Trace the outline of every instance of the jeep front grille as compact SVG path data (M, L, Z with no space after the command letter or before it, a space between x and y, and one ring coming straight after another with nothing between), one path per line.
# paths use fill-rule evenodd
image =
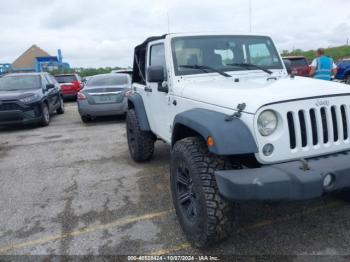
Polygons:
M301 149L311 147L317 147L322 145L326 145L330 143L335 143L340 144L349 139L349 132L350 114L349 107L345 105L333 105L328 107L312 108L307 110L291 111L287 111L287 118L289 133L289 143L291 149Z

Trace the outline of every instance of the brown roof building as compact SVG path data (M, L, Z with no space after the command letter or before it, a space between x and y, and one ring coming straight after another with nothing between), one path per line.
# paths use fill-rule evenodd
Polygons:
M36 45L34 44L20 56L12 63L12 68L16 69L29 68L35 68L35 58L38 57L45 57L50 56L47 52L43 50Z

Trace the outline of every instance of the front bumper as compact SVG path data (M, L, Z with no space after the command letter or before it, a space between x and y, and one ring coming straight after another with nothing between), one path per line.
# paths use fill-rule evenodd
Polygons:
M220 194L229 200L238 201L246 201L250 200L267 201L296 200L304 200L317 198L326 193L343 189L350 188L350 152L337 154L326 157L321 157L307 160L309 170L304 170L303 165L301 161L295 161L284 163L264 166L260 168L218 171L215 172L216 179ZM329 186L324 187L324 180L327 174L331 174L333 181Z
M18 110L12 110L8 111L1 111L0 114L0 125L4 125L21 124L25 124L36 123L41 121L41 116L35 116L34 112L28 111L30 112L25 112Z

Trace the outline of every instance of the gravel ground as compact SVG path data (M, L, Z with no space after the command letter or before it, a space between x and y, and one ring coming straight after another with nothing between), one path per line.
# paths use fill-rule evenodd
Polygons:
M270 256L283 255L291 261L309 261L312 257L320 261L347 261L345 256L350 255L350 209L347 203L330 196L318 200L300 203L260 204L249 203L240 205L238 232L232 238L210 249L200 250L191 248L182 233L173 210L169 189L169 147L161 142L157 142L155 155L151 163L137 164L129 158L126 140L124 119L120 118L101 119L89 124L82 124L75 103L67 103L65 115L53 116L50 126L46 127L23 126L0 129L0 254L5 255L186 255L205 255L218 256L224 259L223 255L235 255L243 261L255 258L247 256Z

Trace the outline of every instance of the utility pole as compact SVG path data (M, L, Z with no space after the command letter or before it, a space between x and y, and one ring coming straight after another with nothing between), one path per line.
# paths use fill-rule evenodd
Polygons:
M168 35L170 32L170 22L169 7L169 0L168 0L164 3L166 3L166 9L167 21L167 25Z
M347 44L346 44L348 47L349 43L349 38L347 38Z
M170 33L170 21L169 10L167 10L167 21L168 29L168 33Z
M249 32L252 32L252 0L249 0Z

